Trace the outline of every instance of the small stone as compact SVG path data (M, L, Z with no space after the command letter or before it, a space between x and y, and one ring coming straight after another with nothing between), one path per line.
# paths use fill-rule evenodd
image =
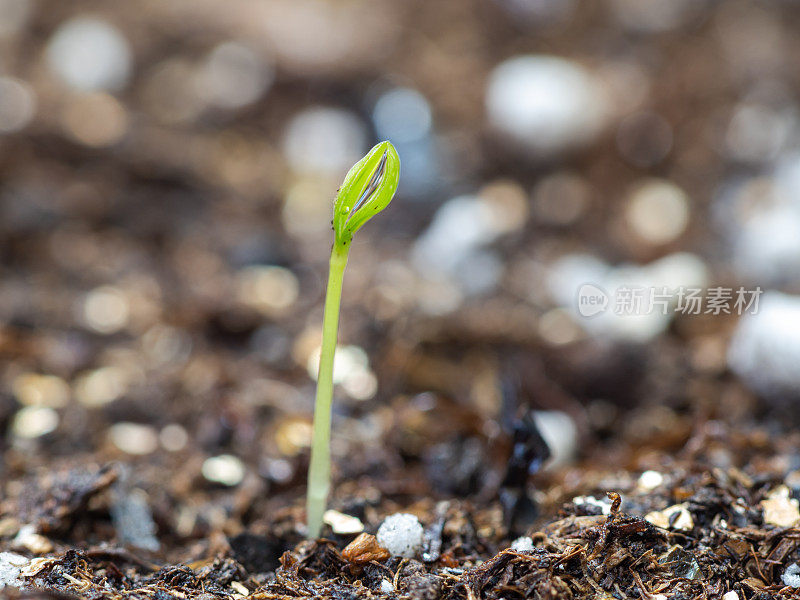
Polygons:
M12 542L12 547L21 550L27 550L35 554L40 555L53 551L53 543L47 538L35 532L36 528L32 525L25 525L20 528L18 533Z
M20 575L23 568L28 565L29 559L16 553L6 552L0 553L0 590L8 586L20 587L23 583L20 579Z
M800 184L800 154L794 153L779 160L776 170L767 176L743 180L735 179L721 183L711 214L715 215L720 231L724 234L731 267L740 280L757 282L764 286L772 287L789 278L796 278L800 272L800 237L796 234L800 226L800 212L797 201Z
M446 202L439 208L427 229L415 242L412 252L412 261L419 272L429 275L442 274L453 275L461 263L469 259L476 250L493 242L499 234L492 225L493 215L492 207L486 202L476 196L459 196Z
M76 399L82 404L90 408L97 408L113 402L126 392L129 384L129 377L124 369L114 366L107 366L83 374L77 378L74 384L74 391Z
M577 63L559 57L540 55L524 55L511 58L496 67L491 73L486 93L486 106L490 123L498 130L525 145L539 155L552 156L566 150L589 145L604 127L608 114L608 100L603 87L593 75Z
M800 355L800 296L784 294L770 290L760 297L756 312L745 314L740 319L729 344L727 360L730 367L750 388L777 403L782 396L792 396L800 392L800 370L796 369Z
M786 568L786 569L782 576L782 580L785 585L795 588L800 588L800 564L795 563Z
M21 438L32 439L40 437L53 432L58 426L60 418L58 413L52 408L44 407L26 406L19 410L15 415L12 424L11 429L14 435Z
M800 523L800 503L795 499L790 497L789 489L785 486L780 486L772 491L767 498L760 503L763 511L764 522L779 527L792 527Z
M642 491L651 491L662 485L664 478L662 474L653 470L647 470L642 473L637 483L637 487Z
M364 526L359 518L333 510L327 510L323 516L323 522L331 526L334 533L344 535L350 535L363 532Z
M130 422L121 422L113 425L109 428L108 433L109 440L120 450L128 454L142 456L150 454L156 450L158 446L158 436L155 430L148 425Z
M694 527L694 522L686 503L676 504L661 511L654 511L646 515L644 519L656 526L665 529L671 529L682 531L691 531ZM677 514L677 517L673 516Z
M116 28L104 20L87 16L79 16L61 24L47 45L46 54L48 65L64 82L74 89L82 91L103 90L119 90L126 85L132 70L132 56L128 41Z
M290 121L284 134L283 149L292 170L299 173L329 175L338 177L363 155L367 137L364 125L356 114L341 109L317 106L306 109L293 117ZM328 213L327 202L322 202L320 206L324 204Z
M730 591L723 595L722 600L740 600L739 595L734 591Z
M424 530L416 516L406 513L396 513L386 518L378 529L377 540L380 545L388 549L392 556L399 556L407 558L413 557L422 547Z
M119 331L128 325L130 311L128 299L122 291L112 286L101 286L88 293L84 301L82 318L85 324L93 330L101 334L111 334Z
M672 183L665 180L655 179L649 179L639 185L632 194L626 212L626 218L629 225L637 236L647 242L655 245L668 243L680 236L688 225L690 212L689 199L683 191Z
M375 536L366 533L362 533L356 538L343 550L342 555L348 561L355 564L364 564L373 561L383 561L387 559L391 556L390 551L381 546Z
M297 278L290 270L277 266L266 266L260 265L246 267L237 275L238 283L238 298L244 304L260 312L269 317L278 315L292 307L299 295L299 284Z
M518 552L529 552L533 551L534 547L533 541L531 537L527 536L523 536L516 539L512 542L511 549Z
M382 593L387 594L392 593L395 589L391 581L387 579L382 579L380 589Z
M246 472L245 467L241 460L233 455L225 454L218 456L207 458L202 467L202 475L209 481L231 487L239 484L244 478Z

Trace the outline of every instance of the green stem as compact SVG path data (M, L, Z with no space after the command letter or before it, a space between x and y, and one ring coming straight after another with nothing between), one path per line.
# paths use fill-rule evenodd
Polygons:
M339 248L335 244L330 257L329 275L324 309L323 330L314 414L313 429L313 438L308 478L307 505L308 538L313 539L319 537L323 522L323 517L330 489L330 475L331 469L330 446L332 402L333 396L333 369L338 331L338 325L343 278L348 256L348 250Z

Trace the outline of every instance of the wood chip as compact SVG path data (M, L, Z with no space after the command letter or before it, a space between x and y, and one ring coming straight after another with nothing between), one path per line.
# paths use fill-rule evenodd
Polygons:
M364 564L373 561L384 561L390 557L389 551L381 546L372 534L362 533L356 538L343 550L342 555L348 561L355 564Z

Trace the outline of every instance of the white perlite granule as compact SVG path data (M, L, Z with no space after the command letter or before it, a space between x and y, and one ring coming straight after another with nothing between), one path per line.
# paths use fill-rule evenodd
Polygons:
M29 559L16 553L6 552L0 553L0 590L8 586L19 587L22 583L19 577L23 568L29 564Z
M405 513L396 513L386 518L378 529L377 536L378 543L389 551L392 555L407 558L411 558L421 549L423 540L423 528L416 516Z
M516 539L512 542L511 549L515 551L522 552L529 552L533 550L534 546L532 538L527 536L523 536Z
M785 571L782 576L782 580L785 585L795 588L800 588L800 566L796 563L789 566Z

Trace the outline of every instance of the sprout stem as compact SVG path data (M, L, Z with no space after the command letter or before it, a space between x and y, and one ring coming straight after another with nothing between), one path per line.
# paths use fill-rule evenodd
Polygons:
M308 535L310 539L318 538L323 524L323 517L330 489L330 476L331 466L330 447L334 357L337 343L340 304L344 273L348 258L349 245L342 247L335 243L331 253L323 321L323 333L318 374L313 426L313 438L308 479L307 507Z

